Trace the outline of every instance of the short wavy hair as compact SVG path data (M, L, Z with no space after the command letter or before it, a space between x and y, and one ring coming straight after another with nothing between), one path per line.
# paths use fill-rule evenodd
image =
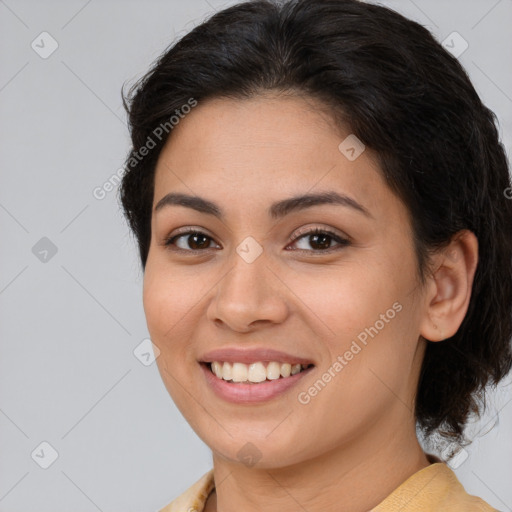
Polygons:
M143 270L146 264L151 237L151 219L156 161L171 131L155 138L155 127L162 126L193 97L198 103L208 98L246 99L268 92L296 93L319 100L331 113L334 121L347 128L376 153L384 179L410 212L421 284L425 284L431 254L447 245L459 230L470 229L479 239L479 258L467 313L457 333L442 342L428 342L421 370L415 402L416 425L427 439L436 436L445 441L467 444L463 431L471 414L480 415L486 387L502 380L511 369L512 307L512 200L506 197L512 189L506 154L498 135L496 115L482 103L462 65L421 25L388 8L355 0L259 0L240 3L214 14L164 51L145 76L138 80L122 98L128 115L132 147L127 157L119 195L128 223L137 239ZM141 158L141 150L151 138L154 147Z

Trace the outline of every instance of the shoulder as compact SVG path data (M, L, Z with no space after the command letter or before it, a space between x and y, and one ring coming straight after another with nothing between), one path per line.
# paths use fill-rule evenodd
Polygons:
M451 468L441 461L424 468L411 476L396 489L383 501L370 512L392 512L402 510L420 510L424 512L436 512L449 510L451 512L499 512L481 498L468 494Z
M204 508L204 505L210 493L213 491L214 487L213 468L212 468L184 492L163 508L158 511L161 512L202 512Z

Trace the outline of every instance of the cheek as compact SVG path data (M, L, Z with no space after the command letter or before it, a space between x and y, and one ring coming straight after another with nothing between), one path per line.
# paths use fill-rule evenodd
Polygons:
M400 297L400 289L397 285L397 280L392 278L377 265L372 266L366 259L365 264L345 262L341 265L325 268L321 273L309 274L305 273L300 277L293 277L293 291L300 300L299 306L305 314L309 315L315 326L315 335L330 347L331 352L343 351L350 345L350 341L366 328L372 325L378 320L380 314L385 314Z
M321 360L321 373L328 371L337 376L329 386L333 392L335 388L343 392L346 400L354 399L353 407L358 407L359 396L377 396L386 392L385 385L379 381L379 377L393 388L401 386L400 380L405 377L413 357L416 341L414 319L414 303L408 291L414 286L412 270L407 261L402 261L402 268L394 264L385 264L388 260L381 253L373 258L361 258L360 262L345 260L344 264L331 267L325 272L294 279L294 291L307 307L301 309L314 321L316 337L325 350Z
M152 341L159 349L160 353L156 361L160 374L169 394L180 410L187 410L187 394L182 390L190 389L192 385L189 364L182 364L188 357L189 340L188 335L194 305L197 301L197 294L188 291L194 288L185 286L181 279L176 279L176 273L152 264L146 266L143 288L143 302L148 330Z
M339 330L344 332L329 347L331 353L328 364L322 370L337 374L329 391L329 396L325 395L325 408L331 410L329 403L336 403L341 407L334 414L341 419L344 411L351 410L355 418L361 419L383 415L386 410L400 403L405 404L409 403L410 387L414 371L415 350L417 345L417 337L414 322L414 310L411 303L403 300L394 300L396 296L382 296L381 304L366 305L362 303L360 311L355 308L351 310L357 320L346 326L339 322Z
M161 267L157 268L153 265L147 265L144 277L143 294L143 304L147 325L153 341L159 346L162 355L167 357L170 345L174 346L173 351L179 350L179 340L185 340L183 332L187 324L189 316L193 315L194 305L199 300L197 288L188 283L181 278L176 278L177 273Z

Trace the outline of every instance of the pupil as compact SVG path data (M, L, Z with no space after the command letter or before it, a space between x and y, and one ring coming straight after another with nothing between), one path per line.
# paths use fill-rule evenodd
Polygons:
M329 248L330 243L326 243L326 240L328 240L331 238L330 235L324 234L314 234L310 236L316 240L312 243L313 247L315 243L318 243L318 238L322 239L324 241L320 243L321 248Z
M207 248L208 244L206 240L207 237L201 234L197 233L189 236L189 245L192 249L202 248L206 245ZM198 238L200 239L202 238L205 243L201 244L202 243L198 243L199 247L192 247L192 245L196 244ZM193 239L192 243L190 243L190 242L191 237Z

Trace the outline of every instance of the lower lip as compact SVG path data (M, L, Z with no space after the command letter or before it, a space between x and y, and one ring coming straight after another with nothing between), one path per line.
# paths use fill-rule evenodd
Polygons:
M314 368L314 365L294 375L288 377L271 380L267 380L260 383L249 384L243 383L232 383L218 378L210 369L209 364L205 363L200 363L203 372L207 382L219 397L227 401L239 404L245 403L250 404L266 401L277 397L283 394L292 387Z

